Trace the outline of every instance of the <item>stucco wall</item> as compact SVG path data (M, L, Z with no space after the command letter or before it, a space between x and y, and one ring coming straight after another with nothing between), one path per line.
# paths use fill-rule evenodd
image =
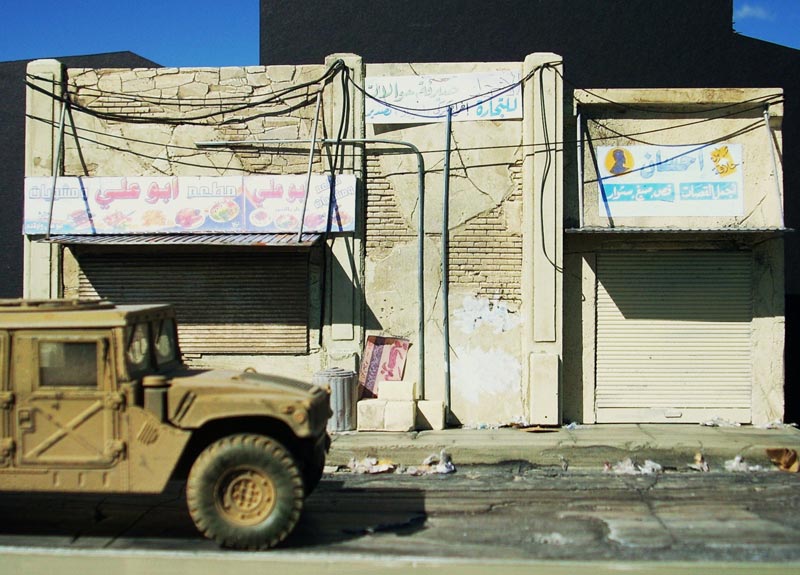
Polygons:
M784 293L782 191L781 163L782 153L782 103L769 105L771 137L764 122L764 104L781 91L772 89L755 90L721 89L717 90L590 90L575 93L586 127L583 160L583 225L596 231L567 233L565 248L565 336L563 398L564 418L571 421L594 422L596 336L597 254L615 252L647 252L657 259L660 252L693 251L744 252L752 261L752 306L751 338L752 378L752 424L763 424L784 417ZM696 217L688 216L607 217L599 200L597 146L674 146L697 145L708 142L743 146L743 207L741 215ZM575 185L565 198L565 211L572 226L578 228L581 187ZM779 170L776 177L773 153Z
M506 423L525 419L526 394L522 348L521 278L523 266L522 241L522 120L453 122L450 159L449 252L449 283L452 414L461 422L469 425ZM367 161L368 214L366 224L366 304L379 319L380 327L369 332L408 337L416 347L418 303L415 297L420 266L417 255L418 213L419 203L416 175L416 160L413 155L380 154L375 147L376 156ZM443 172L446 137L445 122L441 123L368 127L368 135L411 142L422 151L427 169L425 184L425 260L424 264L426 335L426 398L442 400L444 396L442 277L441 270L442 248ZM469 73L508 70L522 72L522 63L492 64L368 64L366 77ZM413 347L406 370L407 378L415 379L419 366Z
M60 106L46 92L60 93L62 83L74 105L71 114L66 116L62 176L219 176L253 174L306 174L309 159L308 144L209 148L196 145L200 142L255 140L302 140L311 138L319 80L336 57L322 65L213 68L160 68L114 69L63 68L59 62L48 60L34 62L28 71L39 79L43 92L29 91L27 176L50 175L55 154ZM318 370L334 365L356 370L360 341L358 309L351 305L351 314L346 316L350 337L330 337L331 313L328 305L328 320L320 326L322 298L334 299L360 282L346 277L347 286L334 285L342 277L322 271L325 264L340 270L337 254L323 262L321 251L334 252L333 241L315 249L310 261L309 296L309 354L294 356L207 355L195 360L196 365L239 368L251 366L263 372L308 379ZM35 242L33 236L26 241L26 296L31 297L75 296L78 290L78 267L72 250ZM328 81L325 90L320 124L334 117L340 98ZM343 54L356 78L361 76L360 59ZM324 174L323 157L317 149L311 171ZM328 295L322 296L320 282L322 275L327 275ZM351 172L359 162L351 157L342 169ZM357 238L338 238L338 244L354 244ZM344 135L351 137L357 123L350 122ZM327 331L321 341L320 330ZM289 90L305 83L299 90Z

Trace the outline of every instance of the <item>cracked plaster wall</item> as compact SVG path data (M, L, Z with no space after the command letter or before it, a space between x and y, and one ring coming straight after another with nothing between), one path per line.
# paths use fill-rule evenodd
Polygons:
M277 103L260 105L239 112L217 115L197 120L198 125L160 125L156 123L129 123L97 118L74 110L73 115L81 139L80 154L73 137L65 137L64 174L97 176L142 175L199 175L220 176L246 173L305 174L309 153L301 146L276 152L256 149L199 149L195 143L201 141L265 139L301 139L310 137L314 110L314 104L271 116L312 96L313 85ZM267 97L274 92L320 77L327 68L323 65L261 67L121 69L66 69L67 87L78 103L100 113L156 118L174 117L188 119ZM205 356L197 364L237 369L247 365L268 373L309 379L324 359L317 353L319 302L317 297L320 264L315 258L310 269L310 327L311 353L307 355L283 355L278 362L272 356ZM62 268L65 290L77 285L79 271L74 257L66 249ZM320 172L324 170L317 154L314 170Z
M526 399L524 395L521 339L522 209L522 120L453 122L450 159L449 258L449 281L452 413L466 425L506 423L524 419ZM366 278L366 304L378 320L369 333L408 337L417 346L418 302L418 210L417 161L415 155L376 154L367 159ZM425 192L424 263L426 338L426 399L444 399L443 307L442 302L442 227L445 123L367 127L369 136L413 142L421 150L426 164ZM505 64L392 64L367 66L367 76L464 73L503 69L522 70L519 63ZM416 352L411 348L405 379L416 379L419 367Z
M197 125L161 125L154 123L131 124L96 118L76 111L73 115L82 138L81 148L90 176L113 176L123 174L159 175L229 175L244 171L254 173L305 173L307 166L307 152L273 154L257 150L203 150L196 147L197 141L264 139L296 139L309 137L314 106L307 106L291 112L274 116L269 115L301 101L311 93L312 86L285 101L197 120ZM67 86L78 103L100 113L157 118L170 117L190 118L216 112L319 77L326 70L322 65L294 66L208 68L106 69L68 69ZM73 139L65 138L65 175L86 175Z

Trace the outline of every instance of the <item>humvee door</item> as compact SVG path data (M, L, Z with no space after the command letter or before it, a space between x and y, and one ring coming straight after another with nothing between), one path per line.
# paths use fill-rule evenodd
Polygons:
M18 332L13 335L11 373L16 389L14 408L14 433L16 441L16 465L21 468L67 469L77 471L75 488L107 487L108 476L102 473L119 462L124 452L124 445L120 440L120 413L124 406L122 395L115 389L113 360L109 332L82 330L79 334L72 332Z

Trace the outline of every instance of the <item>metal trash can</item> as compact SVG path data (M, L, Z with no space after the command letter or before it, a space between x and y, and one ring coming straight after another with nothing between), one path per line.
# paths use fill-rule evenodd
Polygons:
M333 414L328 422L327 428L329 432L356 430L357 406L357 374L353 371L349 371L342 368L335 367L313 374L312 383L324 387L329 387L331 391L330 401Z

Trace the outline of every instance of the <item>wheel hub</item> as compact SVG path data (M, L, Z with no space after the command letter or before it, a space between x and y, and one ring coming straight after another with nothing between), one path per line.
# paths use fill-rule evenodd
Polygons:
M240 468L232 471L225 476L220 483L218 494L218 500L223 514L229 521L242 525L253 525L261 522L269 516L275 506L275 488L269 477L258 470L250 468Z

